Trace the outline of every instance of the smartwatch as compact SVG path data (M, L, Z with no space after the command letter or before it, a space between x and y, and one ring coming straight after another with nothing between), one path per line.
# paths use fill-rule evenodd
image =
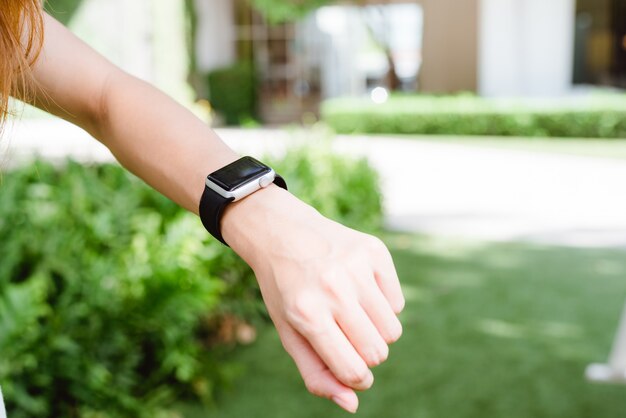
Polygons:
M287 186L285 181L270 167L251 157L245 156L208 175L205 182L205 189L201 198L199 209L200 218L207 231L225 245L228 246L222 237L220 223L223 212L228 204L240 200L261 189L267 187L273 183L286 190Z

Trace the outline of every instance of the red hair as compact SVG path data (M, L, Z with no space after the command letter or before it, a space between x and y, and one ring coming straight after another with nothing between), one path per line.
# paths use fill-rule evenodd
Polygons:
M13 96L22 100L27 99L32 89L32 67L39 54L43 39L43 18L40 0L0 0L0 131L9 111L9 97Z

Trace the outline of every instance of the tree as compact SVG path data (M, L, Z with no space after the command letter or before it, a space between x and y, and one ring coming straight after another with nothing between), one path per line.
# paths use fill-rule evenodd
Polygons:
M315 9L333 2L333 0L252 0L253 6L263 14L270 23L280 23L297 20L305 16L306 14ZM377 31L372 24L371 16L364 12L363 17L364 22L367 26L373 40L379 45L386 55L389 66L388 73L386 77L387 85L391 90L395 90L400 86L400 82L395 71L395 64L388 37L388 30ZM388 23L389 19L383 7L376 7L371 9L371 11L378 14L379 19ZM368 3L363 0L351 0L355 5ZM389 0L384 0L382 4L389 4Z
M397 90L401 85L401 81L396 72L396 64L392 52L390 35L392 20L387 10L384 6L391 3L387 0L382 4L371 6L368 10L362 8L363 21L367 27L373 41L384 51L388 64L388 70L385 79L387 86L390 90ZM382 22L382 24L376 25L375 21Z

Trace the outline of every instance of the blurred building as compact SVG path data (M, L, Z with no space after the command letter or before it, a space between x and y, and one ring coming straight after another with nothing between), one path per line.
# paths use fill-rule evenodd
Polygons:
M415 90L420 67L423 18L421 6L413 2L395 2L358 6L347 4L322 7L301 21L272 25L245 0L195 0L197 19L196 42L195 47L197 68L202 74L232 64L239 60L252 61L257 71L260 111L262 119L267 122L281 122L299 119L304 112L316 111L320 101L326 98L347 95L361 95L378 86L385 85L407 90Z
M478 91L485 96L556 96L569 94L574 84L581 84L626 87L626 0L483 0L479 3L478 62Z
M302 21L270 26L245 0L194 0L197 9L198 27L195 47L198 69L205 72L231 64L238 60L250 60L254 62L259 79L259 89L262 118L271 122L297 119L304 111L315 110L320 100L330 97L367 94L376 87L437 93L473 91L485 96L561 96L571 93L574 83L626 86L626 0L387 0L360 0L359 5L342 3L321 8Z
M199 96L207 95L203 88L206 73L244 61L255 63L261 119L268 122L281 122L300 119L303 113L316 110L321 100L337 96L370 94L376 88L434 93L475 92L485 96L560 96L570 94L575 84L626 87L626 0L343 0L318 9L300 21L271 25L250 6L250 0L192 0L177 2L166 0L47 0L50 9L84 39L126 70L153 83L181 100L190 100L191 93L186 85L190 64L195 70L191 81ZM193 39L188 40L189 6L193 6L196 21Z
M347 5L322 7L301 21L271 25L244 0L195 0L197 19L196 42L195 46L197 70L204 73L232 64L239 60L252 61L257 72L260 110L262 119L267 122L280 122L297 119L306 111L316 111L320 101L325 98L346 95L360 95L379 85L388 85L414 91L421 60L422 10L416 3L374 5L361 7Z
M424 10L424 25L423 69L420 77L422 90L428 92L452 92L460 90L476 91L485 96L556 96L569 94L575 84L603 85L626 88L626 0L420 0Z

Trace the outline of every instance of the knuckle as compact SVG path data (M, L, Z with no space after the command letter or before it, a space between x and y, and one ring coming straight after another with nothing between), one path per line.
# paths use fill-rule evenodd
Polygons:
M327 294L334 296L338 296L341 294L340 290L341 284L340 282L341 276L340 272L336 269L328 269L319 273L319 282L323 291Z
M321 379L317 376L313 375L305 378L304 380L305 386L308 392L316 396L320 396L321 397L325 395Z
M328 335L329 327L324 322L317 319L297 319L292 322L292 326L297 330L310 341L322 341Z
M285 313L288 322L295 326L313 323L316 322L319 314L319 304L315 297L306 293L301 293L286 304Z
M312 321L303 325L301 331L303 334L313 341L323 341L329 334L329 326L319 321Z
M367 357L366 361L369 367L377 366L387 360L389 352L388 345L384 344L379 347L376 347L370 350L369 354L365 357Z
M372 383L371 375L367 367L362 369L351 369L346 372L345 371L341 377L341 380L348 385L352 387L356 387L362 389L366 389L370 387Z
M381 239L375 236L371 235L369 235L366 241L367 247L369 250L375 253L385 254L389 252L388 251L387 247Z

